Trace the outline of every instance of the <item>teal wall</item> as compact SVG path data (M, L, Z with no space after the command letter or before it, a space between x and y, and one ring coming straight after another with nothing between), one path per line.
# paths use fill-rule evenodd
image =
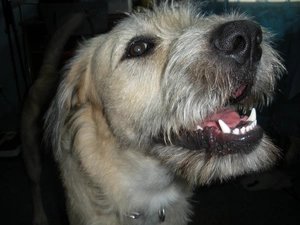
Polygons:
M266 27L270 30L276 35L276 39L282 38L288 29L300 29L300 2L292 3L285 2L279 3L264 2L246 3L235 3L217 2L215 3L209 3L205 4L201 7L203 11L208 12L212 12L218 14L229 12L233 10L238 12L245 13L250 16L256 21L260 23L262 26ZM200 2L199 0L195 2Z
M205 3L199 8L206 13L212 13L221 14L236 11L247 15L251 17L262 26L270 31L274 35L273 40L275 44L275 48L279 51L288 72L286 76L283 77L279 84L281 91L287 99L291 99L300 94L300 2L296 2L292 3L288 2L282 2L278 3L266 2L242 3L238 2L234 3L224 2L214 2L212 3ZM198 0L195 0L195 2L202 2Z

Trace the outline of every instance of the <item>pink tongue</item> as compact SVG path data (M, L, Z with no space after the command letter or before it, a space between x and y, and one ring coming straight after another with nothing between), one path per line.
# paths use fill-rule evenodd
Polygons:
M245 116L241 118L239 114L233 110L228 108L224 108L213 114L213 115L200 125L202 127L208 126L209 127L216 126L214 127L219 127L218 120L220 119L227 124L230 128L234 128L242 121L248 120L246 119L249 117Z

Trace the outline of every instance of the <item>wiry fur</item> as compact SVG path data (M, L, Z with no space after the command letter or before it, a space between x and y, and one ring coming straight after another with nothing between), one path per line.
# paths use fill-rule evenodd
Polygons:
M225 61L210 48L210 36L216 28L225 22L248 18L237 14L204 17L193 10L191 5L175 7L170 7L166 4L145 13L135 14L124 20L109 33L92 39L83 44L68 67L62 80L55 98L47 114L46 129L48 137L52 142L56 158L60 166L63 180L68 196L69 215L71 224L124 225L128 224L153 225L159 223L158 212L163 208L167 212L164 224L177 225L187 223L190 211L187 200L191 193L192 185L206 184L216 179L226 179L232 176L269 167L277 157L277 150L265 135L257 148L249 154L239 153L222 156L210 154L203 150L194 151L171 144L167 145L155 143L152 138L163 132L165 140L171 140L171 133L179 134L181 128L192 130L209 115L228 103L228 97L237 87L240 79L254 79L251 95L239 104L231 107L248 109L253 106L262 105L270 100L273 92L277 73L282 69L277 55L269 45L268 33L264 30L263 55L256 69L241 73L233 63ZM146 54L140 57L126 57L128 46L136 36L154 42L154 47ZM129 217L136 211L141 215L137 220Z

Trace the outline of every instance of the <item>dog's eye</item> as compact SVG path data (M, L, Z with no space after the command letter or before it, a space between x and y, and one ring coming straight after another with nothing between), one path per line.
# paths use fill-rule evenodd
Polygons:
M143 41L135 41L130 44L127 54L127 57L137 57L142 55L146 53L149 49L153 47L153 45L152 43L148 43Z

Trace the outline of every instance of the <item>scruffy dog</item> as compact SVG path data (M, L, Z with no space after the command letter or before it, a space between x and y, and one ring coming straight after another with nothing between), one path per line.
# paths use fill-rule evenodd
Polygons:
M191 4L178 5L168 2L155 7L153 11L131 15L114 28L111 32L89 40L80 47L76 56L67 68L46 117L46 136L51 142L61 171L63 183L67 192L69 217L71 225L153 225L157 224L180 225L187 224L190 213L188 199L191 195L194 186L207 184L215 180L225 180L234 176L271 167L278 155L278 151L256 123L255 107L268 103L272 98L276 79L282 68L279 58L269 44L269 34L256 23L249 20L243 15L234 14L218 16L212 15L205 17L197 12ZM241 115L237 112L245 112L252 109L251 116Z

